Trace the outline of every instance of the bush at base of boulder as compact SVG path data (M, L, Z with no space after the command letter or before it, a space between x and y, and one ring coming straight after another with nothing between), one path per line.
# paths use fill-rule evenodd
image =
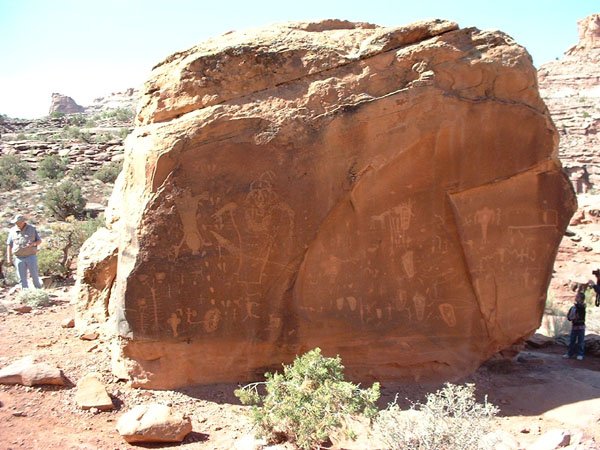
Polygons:
M119 420L116 428L120 435L129 443L154 442L181 442L192 430L191 420L180 413L175 412L169 407L165 405L155 404L137 406L123 415Z

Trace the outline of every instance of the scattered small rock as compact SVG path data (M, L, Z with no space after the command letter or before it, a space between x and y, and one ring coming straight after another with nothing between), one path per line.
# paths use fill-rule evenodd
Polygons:
M79 407L84 410L99 411L108 411L114 409L114 405L101 380L101 375L94 372L88 374L81 378L77 384L77 391L75 397L76 402Z
M65 385L65 380L61 370L44 363L35 363L32 357L26 357L0 370L0 383L5 384L21 384L26 386L43 385Z
M542 435L534 444L528 447L528 450L554 450L560 448L565 447L569 445L571 440L571 435L567 431L561 430L550 430Z
M479 442L480 448L492 448L496 450L518 450L522 448L517 440L509 433L505 431L501 430L497 430L484 435Z
M64 320L61 325L62 328L74 328L75 324L75 322L73 318L68 318Z
M148 405L139 405L121 416L117 423L116 429L119 433L128 443L175 442L181 442L192 430L192 426L189 417L185 417L180 413L173 411L169 406L158 404L150 404Z
M94 333L87 333L80 336L80 339L89 341L96 340L99 336L100 335L96 332L92 332Z
M518 363L535 364L544 364L544 359L527 353L521 353L517 358Z
M32 311L32 307L27 305L18 305L13 308L14 311L21 314L29 313Z
M27 417L27 414L25 412L21 411L16 411L12 413L12 416L17 417Z
M267 445L266 440L262 439L258 439L253 435L249 434L240 438L234 442L234 450L261 450Z

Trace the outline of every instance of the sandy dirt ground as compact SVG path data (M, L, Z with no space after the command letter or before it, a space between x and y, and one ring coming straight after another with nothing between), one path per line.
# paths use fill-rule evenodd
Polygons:
M253 430L233 391L236 385L217 385L193 387L174 391L159 391L131 389L125 381L116 379L110 372L110 359L107 343L100 338L90 341L82 340L75 328L62 328L61 324L73 315L73 308L69 301L69 287L52 291L54 305L22 314L14 312L6 301L0 300L0 368L31 354L39 362L45 362L61 369L69 382L65 387L28 387L17 385L0 385L0 449L77 449L82 450L127 449L133 447L121 438L115 429L116 423L121 414L136 405L157 402L171 405L191 418L194 430L179 447L185 449L231 449ZM476 383L478 396L485 396L502 410L495 427L510 432L524 449L549 430L561 429L582 437L585 443L576 448L600 448L600 358L590 356L583 361L561 359L564 347L556 345L542 350L525 348L515 359L487 363L469 378L461 381ZM93 412L80 410L75 401L76 383L84 375L93 371L100 373L117 409L111 412ZM427 392L434 391L438 386L426 385L406 386L389 384L382 387L382 407L399 393L399 399L422 400ZM340 444L336 448L359 449L370 448L368 436L362 435L357 442ZM170 448L174 446L151 445L145 448Z

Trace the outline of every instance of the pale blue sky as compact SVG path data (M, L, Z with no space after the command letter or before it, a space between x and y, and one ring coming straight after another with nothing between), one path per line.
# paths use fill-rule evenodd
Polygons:
M461 27L474 26L481 29L499 29L509 34L532 54L536 66L556 58L577 42L577 20L600 11L600 2L595 0L503 0L499 2L483 0L425 0L403 1L380 0L344 1L330 0L265 1L137 0L0 0L0 113L15 117L39 117L47 114L51 93L58 92L71 96L80 104L89 105L95 97L141 85L148 76L152 66L174 52L188 48L205 39L232 30L260 27L276 22L336 18L393 26L431 18L454 19Z

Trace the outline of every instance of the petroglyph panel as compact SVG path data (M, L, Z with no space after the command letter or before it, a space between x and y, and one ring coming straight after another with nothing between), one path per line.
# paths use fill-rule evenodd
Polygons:
M145 91L138 127L128 139L123 176L111 203L119 240L118 272L110 300L119 329L124 371L142 384L164 387L196 382L241 381L255 378L317 345L330 355L341 354L349 375L357 379L448 379L466 374L497 351L521 339L539 324L554 254L573 208L573 194L556 158L556 133L536 90L536 73L527 54L502 34L460 29L443 21L386 30L338 21L284 26L260 35L232 34L174 56L158 66ZM478 82L452 80L453 72Z
M459 232L473 285L478 301L489 328L497 335L510 336L513 331L522 327L522 321L536 314L545 297L545 293L552 268L547 262L553 258L566 224L564 216L561 221L557 212L562 208L561 192L563 188L561 175L541 169L517 175L509 179L456 194L450 196L456 214ZM538 298L538 302L522 303L519 298ZM545 195L540 199L541 191Z

